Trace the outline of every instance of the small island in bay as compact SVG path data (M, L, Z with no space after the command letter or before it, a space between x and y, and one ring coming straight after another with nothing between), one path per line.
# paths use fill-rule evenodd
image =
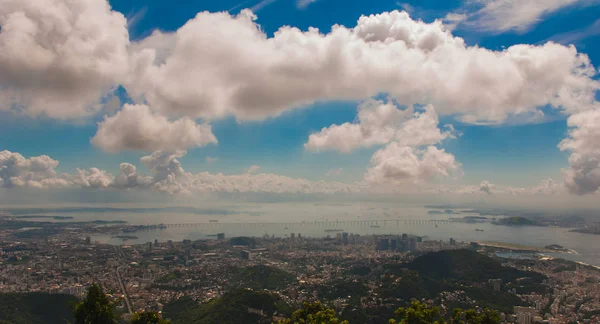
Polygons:
M543 226L536 221L524 217L514 216L516 217L511 217L499 218L491 222L495 225L514 226Z
M124 240L129 240L138 239L138 237L137 236L129 235L115 235L117 236L113 236L113 238L118 238Z
M570 232L575 232L584 234L599 235L600 235L600 229L596 228L591 228L585 227L587 228L579 228L570 230Z
M456 211L449 209L445 209L447 210L429 210L427 213L430 215L445 215L460 214L460 212L454 212Z
M546 245L545 248L549 250L564 252L569 252L570 250L563 247L563 246L556 244L552 244L550 245Z
M473 223L483 223L488 221L488 219L487 217L479 216L464 216L466 217L458 218L449 218L449 220L459 222L468 223L472 224Z
M13 218L18 219L45 219L64 220L69 220L75 218L71 216L57 216L37 215L21 215L19 216L12 216Z

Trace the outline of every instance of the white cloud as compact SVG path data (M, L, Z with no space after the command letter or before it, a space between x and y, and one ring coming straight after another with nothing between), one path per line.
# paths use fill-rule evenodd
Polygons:
M224 192L228 193L243 192L278 193L327 193L356 192L360 191L360 185L321 181L314 182L299 178L293 178L272 174L251 174L258 170L257 166L251 167L245 174L235 175L213 174L206 172L194 174L185 171L177 159L184 156L185 152L181 151L176 153L162 152L156 152L149 156L144 157L140 160L150 169L153 175L152 189L171 194L188 194L196 192Z
M496 192L496 186L487 181L483 181L478 185L473 185L459 186L455 188L447 188L445 187L439 188L439 192L446 193L453 193L463 195L470 195L485 194L490 195Z
M78 169L75 175L68 177L72 182L75 185L79 186L83 188L105 188L109 187L112 182L114 177L105 171L97 168L91 168L88 170Z
M446 153L445 150L430 146L422 150L415 149L393 142L384 148L377 151L371 159L371 164L365 175L365 180L372 185L402 186L416 184L421 184L436 177L446 177L455 172L460 172L460 165L452 154Z
M452 137L452 130L442 133L438 127L439 119L432 105L427 106L423 112L413 113L413 109L400 110L393 103L378 101L370 99L360 104L356 123L346 123L323 128L320 132L311 134L304 146L307 150L313 151L336 150L348 153L360 147L368 147L385 144L395 141L402 145L414 147L437 144L448 137Z
M396 6L397 5L407 12L412 15L413 14L415 10L414 6L409 3L396 2Z
M255 13L256 13L261 10L265 7L273 3L278 0L261 0L250 8L250 10Z
M45 155L28 158L23 157L21 154L5 150L0 152L0 178L2 181L2 186L6 188L17 187L35 187L39 188L54 187L60 187L65 186L65 182L57 180L57 174L55 170L59 162Z
M493 185L487 181L484 181L480 183L479 190L482 192L489 194L493 194L492 190L493 192L494 185Z
M550 178L542 181L539 184L532 187L522 187L502 186L490 183L489 181L483 181L478 185L471 185L451 187L439 187L436 192L443 193L447 193L465 195L485 194L489 195L493 194L504 195L522 196L529 195L541 195L545 196L550 195L555 195L564 193L564 186Z
M325 181L317 181L315 182L300 178L294 178L273 174L267 174L263 173L259 174L225 175L220 173L214 174L206 172L196 174L187 174L183 177L177 178L170 178L171 182L155 185L155 189L170 193L213 192L222 192L231 193L242 192L281 193L303 193L307 194L316 193L327 193L325 194L357 192L361 190L359 184L349 184Z
M596 74L586 55L577 53L576 48L550 43L540 46L516 45L502 51L466 46L464 40L453 36L439 20L429 24L411 19L406 12L396 11L361 17L354 29L335 25L329 34L322 34L314 27L305 32L293 27L283 27L269 38L254 21L255 17L250 11L243 11L238 15L201 12L169 37L173 40L163 42L174 44L163 64L155 63L158 53L165 54L160 45L156 53L150 46L134 53L135 73L125 87L135 98L147 100L150 106L167 114L212 118L234 115L240 119L260 119L320 100L361 100L382 93L387 93L403 105L433 104L441 115L456 114L471 122L502 122L509 116L535 112L539 106L549 105L570 111L586 109L595 104L594 95L599 86L591 77Z
M470 15L472 16L466 24L474 28L487 31L502 32L512 30L523 32L527 30L533 25L540 21L542 17L563 8L584 1L578 0L480 0L470 1L484 5L480 9Z
M145 6L132 13L127 15L126 20L127 18L127 24L130 29L135 27L136 26L143 20L146 15L148 10L148 6Z
M256 165L253 165L251 166L247 169L246 169L245 173L248 174L252 174L256 173L260 170L260 166Z
M558 145L561 150L567 150L571 152L569 159L569 168L563 171L563 175L566 187L569 192L580 195L597 192L600 187L600 109L573 114L568 120L568 125L572 127L567 138Z
M431 145L437 144L446 138L453 137L453 128L449 124L449 131L443 132L438 128L439 119L432 105L425 107L424 111L413 113L412 109L400 110L393 104L380 101L369 100L360 105L356 123L347 123L340 125L333 125L309 136L308 142L304 145L307 150L318 151L332 149L347 153L359 147L368 147L376 145L388 144L388 146L376 152L371 159L371 164L364 179L371 184L381 184L402 186L408 184L422 184L437 176L448 176L450 171L459 170L459 165L455 160L454 156ZM412 148L430 146L423 150Z
M167 58L172 55L177 41L173 34L163 32L159 30L155 30L148 36L130 44L129 51L134 54L146 51L151 51L154 59L153 64L159 65L164 64ZM131 72L135 74L135 66L131 66L134 70Z
M103 121L99 123L97 134L90 140L93 144L109 152L118 152L124 150L139 150L143 151L164 150L178 150L204 146L212 143L216 144L217 140L211 130L211 126L207 124L197 124L192 120L186 117L171 122L165 117L152 112L147 105L131 105L127 104L115 115L110 117L106 116Z
M130 116L142 116L145 123L133 125L125 110L104 120L93 142L110 151L128 149L152 151L156 149L186 149L216 142L207 124L196 125L195 118L214 119L233 116L239 119L262 119L321 100L362 100L384 93L403 106L433 105L440 115L452 115L467 123L490 124L541 116L538 107L551 106L573 115L571 136L561 144L561 149L571 151L570 166L564 173L567 188L576 194L598 190L598 154L575 145L591 135L575 135L578 129L594 129L576 118L587 111L597 112L600 108L595 98L600 85L597 72L586 55L577 52L576 48L552 43L541 45L515 45L500 51L466 45L463 39L452 35L449 25L463 20L462 11L431 23L412 20L406 12L395 11L360 17L355 27L334 26L325 35L314 27L304 31L287 26L268 36L255 21L257 16L245 9L238 15L202 12L173 33L155 32L145 39L130 45L125 16L111 9L107 0L0 0L0 109L64 119L81 118L97 112L116 86L123 85L135 101L145 105ZM508 0L473 0L481 9L461 23L497 30L523 30L545 15L577 2L573 0L524 1ZM362 132L369 121L359 116L359 122L332 126L324 130L331 141L315 145L349 151L356 147L390 143L404 147L435 144L425 137L422 143L402 142L413 136L397 137L397 126L377 125L371 136ZM38 171L2 178L3 186L62 186L71 181L59 175L42 176ZM103 186L108 182L104 175L91 169L78 176L82 185ZM143 125L159 125L164 133L149 132ZM176 186L173 176L161 180ZM174 141L176 135L182 135L185 141ZM386 130L394 129L391 140ZM422 150L413 150L418 159ZM108 132L111 125L119 131ZM347 138L350 144L340 143Z
M332 149L347 153L357 148L385 144L389 142L393 139L398 127L411 116L413 110L400 110L393 103L373 100L369 99L358 106L357 123L345 123L341 125L334 125L324 128L319 132L310 135L308 141L304 146L307 150L316 151L320 151Z
M561 194L565 192L563 184L557 182L551 178L547 178L549 179L542 180L539 184L532 187L525 188L515 187L506 187L498 188L499 193L503 193L513 195L554 195Z
M533 187L530 192L534 194L549 195L561 193L564 189L563 185L559 183L558 183L551 178L543 180L539 185Z
M403 145L415 147L437 144L445 139L454 137L454 130L452 125L446 125L449 131L442 132L438 127L439 121L438 116L433 106L430 105L425 107L425 111L415 113L413 117L405 122L396 132L394 136L395 141Z
M72 119L92 114L100 108L99 102L101 98L118 85L128 72L128 53L127 48L129 40L125 16L110 9L110 5L104 0L0 0L0 100L0 110L13 110L33 116L45 114L53 118Z
M258 170L258 166L252 166L249 173L235 175L213 174L206 172L201 172L196 174L185 171L178 159L186 155L186 151L166 152L158 151L141 158L140 162L150 170L150 176L139 174L135 166L128 163L121 163L120 172L116 177L105 171L97 168L79 169L73 174L57 174L55 169L59 162L45 155L28 159L17 153L6 151L0 151L0 183L4 188L25 187L42 189L59 188L82 188L112 190L126 189L153 190L170 194L184 194L213 192L234 193L312 194L319 193L325 194L359 192L366 191L366 186L362 183L355 183L349 184L327 181L311 181L304 179L264 173L252 174Z
M445 27L450 30L453 30L464 21L468 19L468 15L463 13L448 13L442 20L444 24Z
M600 19L597 19L594 23L584 28L567 32L561 33L554 35L547 40L550 40L562 44L576 44L581 41L600 34Z
M127 163L120 163L120 174L112 180L111 186L118 188L145 188L149 186L153 178L137 174L137 170L135 166L131 164Z
M157 151L148 156L144 156L139 161L146 166L152 173L154 182L158 182L166 180L171 176L179 177L185 172L180 163L177 159L185 156L188 152L181 150L173 152L165 151Z
M307 7L311 4L316 2L319 0L298 0L296 1L296 5L299 9L303 9Z
M186 151L168 152L155 152L139 160L149 169L150 175L139 174L135 165L121 162L119 175L115 176L99 168L79 169L73 174L58 174L55 169L59 162L45 155L36 157L26 158L19 154L7 151L0 151L0 184L4 188L26 187L40 189L71 188L86 188L90 190L152 190L174 195L200 193L259 193L282 194L386 193L393 192L458 194L463 195L486 194L511 195L555 195L565 193L565 187L552 179L546 179L537 186L526 188L499 186L483 180L479 185L450 187L442 186L426 186L425 182L436 177L446 177L455 173L460 173L460 166L451 154L432 146L419 150L392 143L385 148L378 151L372 158L371 165L364 177L364 181L349 183L329 181L311 181L304 179L264 173L256 174L248 173L228 175L220 173L214 174L206 172L194 173L186 172L178 159L186 155ZM342 174L342 169L333 169L328 173L335 176Z

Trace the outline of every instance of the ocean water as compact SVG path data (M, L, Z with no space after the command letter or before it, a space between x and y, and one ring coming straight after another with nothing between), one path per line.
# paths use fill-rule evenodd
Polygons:
M103 243L118 244L138 244L156 240L163 242L168 240L179 241L186 239L205 239L222 232L228 237L237 236L262 236L266 234L281 237L288 236L292 233L313 237L335 236L336 233L326 233L325 229L334 228L361 235L406 233L423 236L436 240L446 240L453 238L459 241L494 241L540 247L552 244L558 244L577 252L577 254L553 253L554 256L600 266L600 236L569 232L569 229L548 227L511 227L494 225L490 223L458 223L437 225L405 223L404 220L445 220L452 218L477 215L466 213L457 215L439 214L428 214L428 210L422 205L383 203L338 204L292 203L271 203L267 204L249 203L224 205L215 203L193 208L156 208L149 206L129 208L59 211L46 211L44 215L74 216L73 221L112 220L124 220L133 225L203 223L200 227L178 227L159 230L140 231L133 233L138 239L125 241L108 236L95 236L91 238ZM353 221L371 221L368 224L341 223ZM210 219L218 223L209 223Z

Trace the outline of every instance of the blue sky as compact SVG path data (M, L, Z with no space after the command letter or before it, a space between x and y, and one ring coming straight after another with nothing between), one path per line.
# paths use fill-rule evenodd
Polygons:
M356 121L358 106L363 100L324 100L257 121L246 121L230 116L209 120L218 143L189 149L187 155L178 158L186 171L196 173L206 171L211 173L240 174L252 165L260 165L260 172L307 179L311 181L332 180L350 183L361 181L372 157L382 146L361 147L348 153L332 150L313 152L303 148L310 135L332 125ZM413 19L430 23L451 13L475 14L479 7L471 1L410 1L402 2L391 0L360 1L316 0L305 6L295 0L237 1L185 1L177 2L162 0L109 0L112 9L122 13L129 21L128 31L131 41L142 41L155 30L174 32L201 11L217 12L229 10L233 16L245 8L255 8L256 22L270 38L281 26L294 26L304 31L315 26L327 34L336 23L352 29L360 16L407 9ZM440 125L453 124L456 139L445 139L437 144L455 157L461 166L462 175L436 182L457 185L478 185L484 180L502 186L531 187L548 178L562 181L561 168L568 168L570 151L558 149L559 143L569 135L567 115L545 107L545 117L534 122L521 121L507 122L496 125L475 125L462 122L450 114L440 114ZM60 162L56 172L74 172L75 168L95 167L118 175L120 162L129 162L142 169L139 159L149 154L147 150L123 150L117 153L107 152L89 142L97 132L104 113L99 113L89 117L64 120L43 116L20 115L0 110L0 149L19 153L27 158L45 154ZM578 51L587 55L596 66L600 60L600 1L573 1L571 5L553 9L528 22L529 26L505 30L489 30L466 23L460 24L452 31L453 35L463 38L468 46L477 46L499 52L515 44L541 45L550 40L575 45ZM122 102L132 102L123 87L116 93ZM332 175L327 172L338 169L342 171Z
M343 168L342 175L337 180L359 181L375 149L362 149L349 154L333 152L313 153L305 151L303 147L308 134L330 125L353 121L356 114L356 103L343 102L317 104L313 107L290 112L280 117L260 122L237 123L232 117L213 124L214 132L219 139L219 144L192 150L181 160L187 170L197 172L204 171L230 173L239 173L254 163L269 172L317 180L323 178L330 169ZM499 183L529 186L549 177L560 179L560 168L568 165L568 154L559 151L556 146L567 134L565 117L550 122L530 125L477 126L454 124L462 134L458 139L447 142L445 147L463 164L465 171L463 182L478 183L483 178ZM96 125L92 123L72 124L58 121L25 119L12 117L4 120L13 120L0 128L0 144L3 148L29 156L46 154L60 161L59 171L69 172L76 168L92 166L117 172L119 163L125 161L136 161L146 153L134 152L124 152L117 154L108 154L89 144L96 131ZM217 163L207 163L206 157L218 158Z

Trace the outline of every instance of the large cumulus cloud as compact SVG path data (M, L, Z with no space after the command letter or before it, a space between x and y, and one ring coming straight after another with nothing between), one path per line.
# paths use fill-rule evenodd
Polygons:
M564 193L564 186L551 178L542 180L539 184L529 187L521 187L505 186L494 184L488 181L483 181L477 185L463 185L451 187L447 186L440 186L429 192L437 193L467 195L499 195L522 196L543 196L556 195Z
M435 147L449 133L439 131L437 115L451 115L466 123L494 123L540 115L540 107L553 107L570 115L571 135L559 147L571 151L570 166L565 172L565 184L570 192L580 194L598 191L600 183L597 147L586 143L595 138L594 127L581 119L595 117L600 107L595 98L600 86L595 69L588 58L574 47L551 43L540 45L514 45L502 50L491 50L476 46L468 46L462 38L454 36L441 20L428 23L412 19L406 12L395 11L360 17L355 26L334 26L328 31L282 27L271 36L262 31L252 11L244 10L238 14L201 12L174 32L157 32L137 42L130 43L125 16L112 10L107 0L0 0L0 109L64 119L80 118L96 113L112 90L121 84L138 105L124 106L121 111L103 120L93 143L106 150L178 151L217 142L205 121L232 116L238 119L262 119L321 100L364 100L386 92L392 101L404 106L431 105L436 108L415 115L384 103L359 111L357 122L331 126L310 137L306 148L313 150L334 149L347 152L361 146L388 145L375 155L365 177L377 181L387 177L396 183L405 173L418 176L404 177L414 184L432 176L430 172L418 172L423 166L436 165L432 177L448 174L457 163L449 153ZM95 169L80 170L78 175L40 175L44 172L20 168L17 175L10 175L6 164L1 186L63 186L75 182L88 187L153 187L160 182L185 192L199 183L156 167L151 182L146 178L136 178L137 171L125 165L116 177ZM480 14L500 17L518 7L515 1L485 1ZM542 5L532 3L531 16L511 18L526 22L569 4L572 0L555 0ZM515 22L505 26L496 26L497 30L515 29ZM453 17L455 24L463 18Z
M359 100L385 92L404 105L433 104L441 114L457 114L467 122L501 122L511 115L528 114L544 104L574 112L595 105L594 94L599 84L590 78L596 73L587 56L570 47L549 43L540 46L516 45L501 51L494 51L474 46L467 46L462 38L454 37L439 20L429 24L411 19L407 13L396 11L361 17L353 28L335 25L326 35L314 28L304 31L291 27L283 27L269 38L254 21L256 17L245 9L237 17L226 13L201 12L173 34L159 34L162 39L172 38L168 43L175 45L169 50L150 44L144 44L134 55L135 72L126 87L136 98L143 98L166 113L208 118L234 115L240 118L263 118L319 100L344 99Z
M129 38L125 18L122 14L112 10L106 0L0 0L0 110L13 110L32 115L44 114L53 118L70 119L86 116L98 110L100 99L120 83L129 71L129 57L128 50Z
M414 20L405 12L395 11L360 17L354 27L334 25L326 34L313 27L305 31L289 26L282 27L269 38L255 21L256 17L249 9L238 14L201 12L173 33L158 32L130 45L126 19L121 13L112 10L107 0L0 0L0 96L3 109L21 110L32 115L43 113L56 118L80 117L95 111L101 97L117 85L123 85L134 98L167 115L184 115L189 117L217 118L229 115L242 119L260 119L320 100L344 99L361 100L386 92L403 105L434 104L441 114L457 114L467 122L501 122L511 115L529 114L541 106L549 105L569 111L581 110L594 105L594 94L599 83L591 78L596 73L587 56L573 48L551 43L540 45L517 45L498 51L468 45L444 26L441 20L430 23Z
M58 176L55 170L59 163L59 161L53 159L46 155L39 156L30 158L26 158L20 154L5 150L0 152L0 183L4 188L21 187L34 187L38 188L59 187L63 187L68 186L68 182Z
M596 109L572 115L568 120L568 124L571 128L568 138L562 141L559 146L561 150L567 150L571 152L569 159L569 169L562 170L566 188L571 192L575 194L585 194L597 192L600 187L600 109Z
M359 147L368 147L376 145L388 144L385 148L378 150L371 159L371 164L364 177L367 183L393 185L399 186L421 184L438 176L448 176L452 172L460 168L453 155L433 146L450 137L454 137L453 129L450 125L448 131L441 131L438 126L439 120L435 109L430 105L424 108L424 111L413 113L413 109L400 110L393 103L370 100L360 105L356 123L339 124L324 128L319 132L310 135L305 148L312 151L321 151L330 149L345 152L349 152Z
M439 120L436 112L432 105L425 107L423 112L413 113L413 109L400 110L392 103L372 100L368 100L359 105L357 121L353 123L345 123L324 128L319 132L310 135L306 144L304 145L306 149L311 151L336 150L347 153L357 148L386 144L392 141L396 141L404 145L413 147L420 146L438 144L444 139L453 136L451 131L441 131L438 127Z
M187 194L197 192L207 192L246 193L250 192L273 193L301 193L305 194L318 193L324 193L359 192L361 184L347 184L335 182L317 181L315 182L300 178L293 178L274 174L260 173L255 173L259 169L253 166L247 171L254 171L236 175L225 175L221 173L213 174L206 172L194 174L185 171L178 159L185 155L185 151L172 152L158 151L148 156L142 157L141 162L151 170L152 176L152 189L172 194Z
M451 186L443 185L423 185L432 179L461 173L460 165L451 154L432 146L421 148L412 148L393 142L375 153L363 181L348 183L329 181L311 181L301 178L295 178L274 174L257 172L258 168L252 168L255 173L228 174L203 172L195 173L186 172L179 160L186 155L186 151L158 151L141 158L140 162L147 168L149 174L139 173L135 165L128 163L120 163L119 174L115 175L97 168L78 169L73 173L56 173L57 161L45 155L27 158L18 153L7 151L0 151L0 188L33 188L37 189L82 188L89 190L151 190L172 195L187 195L197 193L247 193L298 194L375 193L398 192L471 195L533 195L544 196L565 193L565 186L551 179L547 179L532 187L518 187L502 186L483 181L478 185Z
M399 186L421 184L436 177L446 177L450 175L454 172L460 172L460 164L456 161L454 156L434 146L430 146L421 150L402 145L396 142L392 142L382 149L376 152L371 159L371 164L365 175L365 180L372 185Z
M20 154L7 151L0 151L0 185L5 188L21 187L49 189L54 188L72 188L111 189L115 190L124 189L153 190L170 194L184 194L213 192L224 193L272 193L281 194L285 193L304 194L327 193L326 194L355 192L363 191L365 186L361 183L346 184L337 182L319 181L311 181L300 178L293 178L280 175L264 173L248 173L227 175L221 173L213 174L206 172L194 173L186 172L180 163L179 159L186 155L186 151L157 151L139 160L150 171L150 175L139 174L135 166L128 163L121 163L119 175L115 176L106 171L97 168L77 169L75 173L58 174L55 170L59 162L45 155L36 157L26 158ZM258 168L251 168L256 172Z
M216 144L217 140L208 124L199 124L186 117L172 121L163 116L154 113L145 105L130 105L126 104L120 112L113 116L105 118L99 125L97 133L90 142L108 152L118 152L124 150L140 150L144 151L185 149L204 146L212 143Z

